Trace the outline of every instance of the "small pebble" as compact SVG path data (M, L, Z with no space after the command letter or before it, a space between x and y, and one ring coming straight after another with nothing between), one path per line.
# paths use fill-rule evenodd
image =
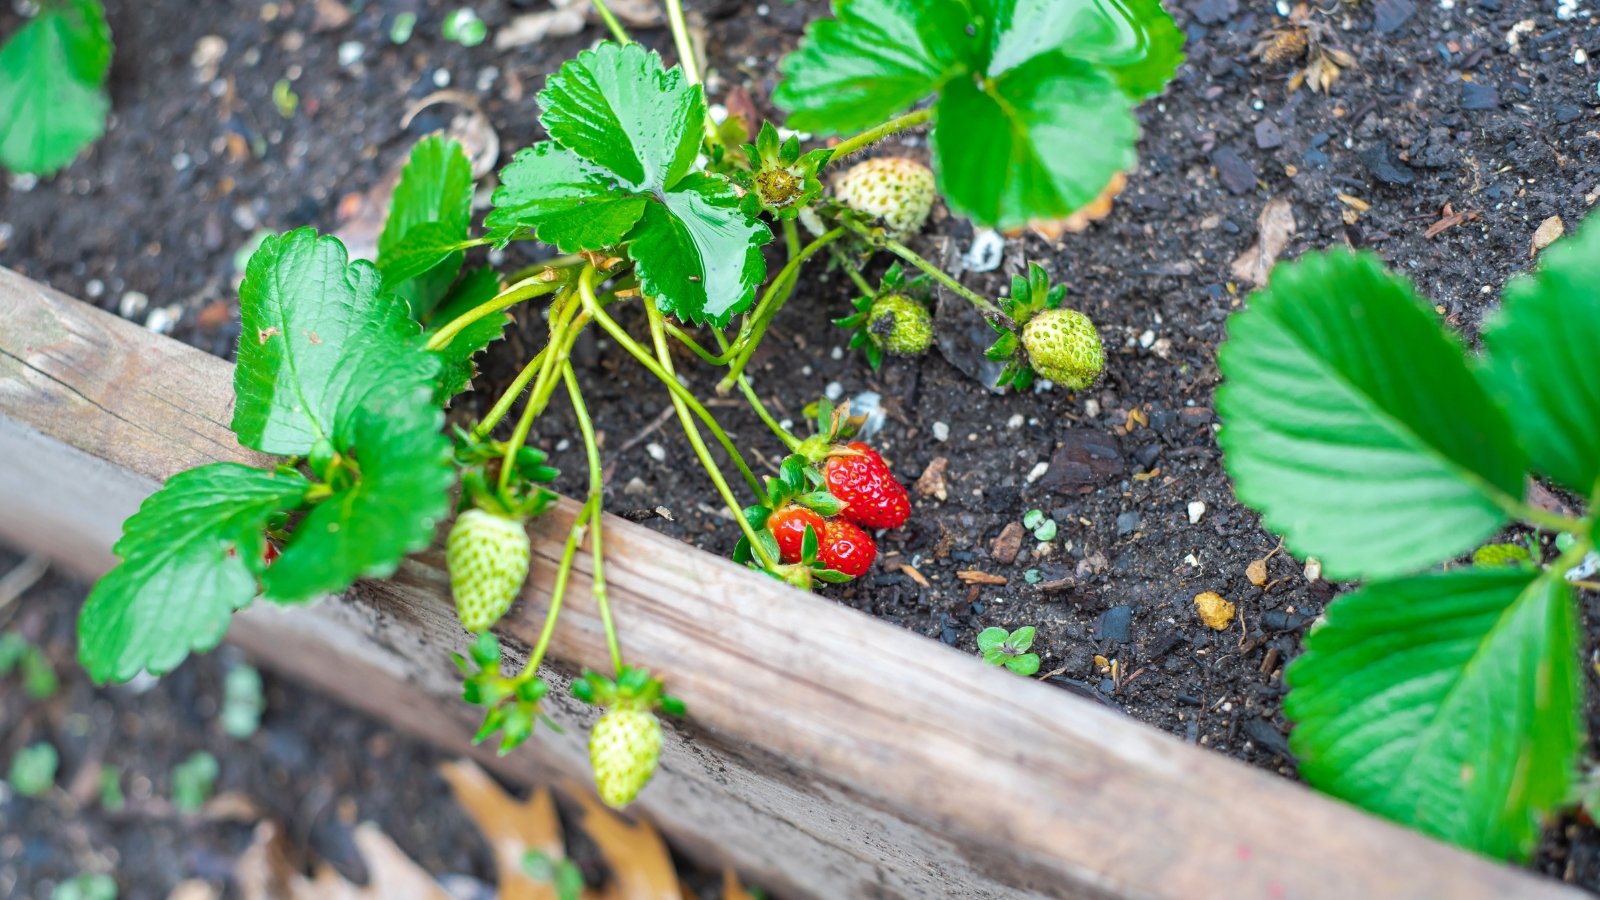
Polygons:
M360 41L347 41L340 44L337 51L338 64L342 67L349 68L360 62L364 56L365 48Z
M571 442L568 438L563 438L555 445L554 450L557 452L564 452L571 447Z
M128 291L119 299L118 312L121 317L127 319L132 319L142 314L148 307L149 298L146 294L136 291Z
M1025 477L1025 479L1028 483L1032 483L1036 481L1047 473L1049 469L1049 462L1039 462L1033 467Z
M166 334L170 333L181 317L182 310L180 305L175 304L165 307L158 308L150 312L144 323L145 327L152 332L159 334Z
M665 448L660 444L656 442L651 442L646 445L647 454L654 460L658 462L664 462L667 457Z
M1191 525L1198 524L1201 520L1207 510L1207 505L1202 501L1194 501L1189 503L1187 507L1188 517Z
M837 361L843 358L844 353L842 348L838 346L834 346L830 352L830 359Z
M1025 421L1025 417L1020 414L1013 414L1008 420L1006 424L1009 429L1016 429L1022 427Z
M832 381L825 386L824 393L825 397L831 401L836 401L842 396L843 390L843 385L836 381Z
M1004 255L1005 239L994 229L980 229L974 234L973 243L965 258L966 267L970 272L979 273L992 271L1000 265Z
M99 279L90 279L85 286L85 290L86 296L90 299L97 299L104 293L105 287L104 283Z
M1141 347L1148 349L1155 343L1155 333L1151 330L1147 329L1139 335L1138 342Z
M932 424L931 428L935 441L944 442L948 440L950 435L950 426L946 423L942 421L937 421Z
M448 87L451 81L451 76L449 70L442 68L434 70L432 80L435 86L439 88L443 88Z
M634 477L624 486L623 493L628 496L637 496L649 493L649 488L641 478Z

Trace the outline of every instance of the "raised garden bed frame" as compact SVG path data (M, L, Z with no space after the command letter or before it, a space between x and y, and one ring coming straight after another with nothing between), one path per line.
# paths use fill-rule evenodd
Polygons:
M661 674L691 710L688 722L671 726L659 773L635 805L690 855L738 867L751 881L792 897L922 897L1552 898L1582 896L1568 886L1458 851L1210 751L1197 748L1085 699L980 663L977 659L755 573L615 517L607 522L607 581L628 658ZM0 269L0 542L42 552L90 579L109 569L121 522L161 481L184 468L219 460L259 463L230 433L232 365ZM450 654L469 644L454 615L440 548L408 560L390 581L359 583L342 597L288 610L258 605L237 616L228 637L263 664L443 746L470 753L506 779L527 784L586 781L584 737L592 711L567 697L564 687L583 665L603 669L607 656L582 554L553 647L551 715L566 733L543 732L506 758L468 744L476 712L462 703ZM534 569L521 601L497 630L519 654L537 632L563 541L579 504L567 501L533 524Z

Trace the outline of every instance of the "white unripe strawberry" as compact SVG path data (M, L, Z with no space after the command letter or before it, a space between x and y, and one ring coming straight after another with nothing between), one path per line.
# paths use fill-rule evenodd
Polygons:
M880 157L863 161L848 169L836 184L836 198L848 208L881 221L888 236L895 240L901 240L920 230L927 221L936 193L933 171L918 161L900 157Z

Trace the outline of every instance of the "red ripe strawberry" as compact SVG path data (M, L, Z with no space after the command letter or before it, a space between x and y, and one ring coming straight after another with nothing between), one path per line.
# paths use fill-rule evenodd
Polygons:
M863 442L852 442L847 447L852 453L829 457L823 470L829 491L844 504L841 516L861 526L874 529L899 527L907 521L911 511L908 493L894 478L880 455Z
M771 513L767 520L767 526L776 539L780 552L782 562L791 564L801 561L804 536L807 527L812 528L820 541L824 531L825 524L822 517L812 510L798 506L785 506Z
M859 577L868 571L876 555L876 547L871 537L864 531L852 523L838 519L830 519L820 537L818 558L821 563L831 569L841 572L854 578Z

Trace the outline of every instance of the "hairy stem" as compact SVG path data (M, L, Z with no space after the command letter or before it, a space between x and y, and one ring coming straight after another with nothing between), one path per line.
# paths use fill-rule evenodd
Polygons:
M746 318L740 334L734 343L738 353L731 365L730 372L718 386L718 392L723 393L730 389L744 369L770 322L792 293L797 282L799 270L807 259L844 235L844 228L835 228L818 237L792 257L774 279L756 306Z
M593 5L617 41L624 45L632 43L632 39L609 8L605 0L593 0Z
M897 132L924 124L932 120L933 114L932 106L908 113L844 140L834 147L830 162L839 160Z
M599 610L614 672L619 675L623 667L619 643L608 603L603 567L602 527L603 513L603 472L596 435L585 403L581 394L574 371L569 360L562 367L562 374L584 444L589 472L589 495L579 522L585 513L589 516L592 563L592 592Z
M515 401L542 368L549 348L543 348L525 366L491 409L472 430L472 435L480 440L487 437L510 410Z
M666 0L665 5L669 22L680 64L687 80L692 85L698 85L702 83L698 60L691 36L688 31L681 0ZM711 146L721 143L716 124L708 114L703 119L706 140Z
M878 292L864 277L858 265L844 253L835 246L830 248L830 252L836 262L844 270L864 296L875 299Z
M741 374L736 379L737 385L757 414L773 433L792 453L799 448L800 440L780 425L767 409L745 375ZM720 345L727 351L728 343L719 331L716 336Z
M518 680L525 680L534 677L547 651L553 635L579 544L581 543L591 508L597 501L592 496L575 519L569 531L552 589L550 603L542 629L528 660L518 676Z
M573 342L588 320L588 315L570 289L560 295L551 312L550 336L531 395L507 445L498 481L498 490L503 494L508 490L517 454L525 443L534 421L545 409L557 383L561 364L566 362ZM592 278L593 266L585 268L584 275Z
M874 233L872 229L853 221L846 221L844 225L874 244L880 246L926 273L948 289L972 303L987 317L1004 321L1010 320L1000 308L988 299L968 289L938 267L898 241Z
M672 399L680 424L696 455L717 489L728 509L744 533L753 553L765 569L773 572L777 563L767 555L766 549L745 517L726 480L712 459L686 404L675 392ZM669 375L673 374L671 360L660 313L648 304L646 311L658 360ZM761 497L761 491L757 489L757 498Z
M1549 531L1570 533L1576 536L1587 533L1590 525L1583 520L1548 511L1519 500L1502 500L1501 506L1515 517Z
M425 350L436 351L446 348L460 332L478 320L521 302L562 289L566 283L564 279L547 280L542 269L540 273L519 281L486 302L467 311L443 326L431 336L424 346Z
M663 367L636 341L604 311L594 293L592 282L580 276L579 291L589 315L626 351L662 382L675 402L685 403L709 428L737 467L752 491L758 498L764 494L759 481L750 469L732 441L701 402L689 390L679 383L669 367ZM644 305L647 311L659 315L648 300Z

